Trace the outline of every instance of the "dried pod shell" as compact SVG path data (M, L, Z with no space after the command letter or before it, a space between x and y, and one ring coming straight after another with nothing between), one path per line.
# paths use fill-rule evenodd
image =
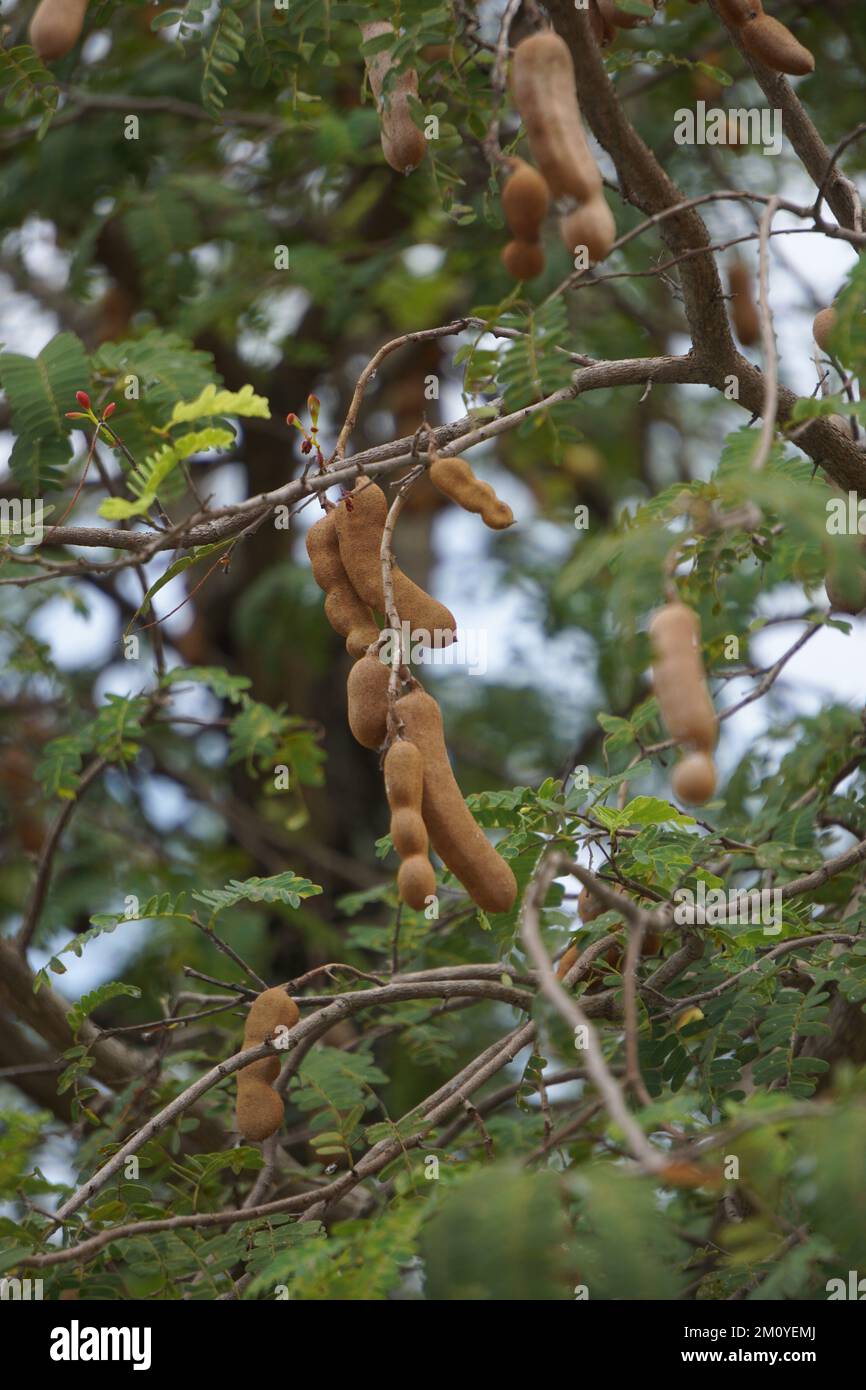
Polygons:
M476 477L467 461L460 458L436 458L430 466L429 475L432 483L445 495L469 512L479 514L486 525L492 529L501 530L513 525L514 517L510 507L499 499L491 486Z
M386 793L391 811L390 830L395 849L403 861L398 876L398 890L402 900L415 910L423 910L428 898L436 893L435 873L427 857L428 833L421 813L424 781L424 758L418 747L407 739L399 739L391 745L385 758L384 769Z
M467 807L453 774L445 743L440 709L435 699L424 691L416 690L396 701L396 712L402 720L406 736L422 753L424 764L422 815L435 851L480 907L494 913L507 911L513 906L517 893L517 884L511 869L489 841Z
M595 263L606 258L616 237L615 221L603 194L599 192L596 196L564 217L560 221L560 234L566 249L573 254L577 248L585 246L591 263Z
M538 240L541 227L548 212L550 201L550 192L542 174L521 158L512 158L508 161L512 171L502 188L501 200L504 215L515 240L526 243L533 243Z
M684 803L694 805L702 804L710 799L715 791L717 779L715 765L708 753L696 752L688 755L677 764L672 775L672 788L677 798Z
M249 1064L237 1073L236 1124L243 1138L251 1142L261 1142L275 1132L282 1122L284 1107L282 1099L272 1088L280 1069L278 1058L274 1055ZM275 988L263 991L251 1005L244 1032L243 1047L247 1048L263 1042L274 1034L279 1026L292 1029L299 1020L299 1009L282 988Z
M336 508L335 515L340 554L346 572L353 587L364 603L380 613L384 612L384 602L380 548L388 507L383 491L367 478L359 478L353 490ZM456 622L450 611L407 577L395 563L392 571L395 606L401 621L409 622L413 640L424 646L446 646L455 639Z
M785 74L803 76L814 71L815 61L811 52L800 43L786 26L769 15L763 14L743 25L740 31L740 37L744 47L749 54L775 71Z
M753 296L753 283L751 274L744 262L738 260L733 263L729 272L729 284L731 316L739 342L746 347L752 346L759 341L761 332L760 315Z
M334 512L331 511L309 529L305 540L314 580L326 594L325 615L332 628L346 639L346 648L353 657L360 657L371 643L378 639L379 632L370 610L360 599L348 579L340 555Z
M388 93L384 93L385 78L394 65L391 53L384 51L365 58L370 84L380 114L381 145L387 162L395 171L405 174L412 172L423 161L426 151L426 141L422 132L412 120L408 96L418 97L418 73L413 69L407 69L400 73ZM395 32L389 21L375 21L360 26L364 42Z
M568 46L560 36L550 30L526 37L516 47L513 60L511 82L514 101L523 120L534 159L555 197L570 195L580 202L587 201L602 188L602 180L585 135L576 94L574 69Z
M545 252L540 244L513 240L505 245L501 253L501 260L504 267L513 278L520 281L527 281L542 273L546 264Z
M829 351L830 339L838 320L838 312L832 305L819 311L813 321L812 329L815 342L824 351Z
M42 62L49 63L65 57L79 41L89 0L40 0L30 22L28 34L29 40Z
M354 737L362 746L371 749L378 749L385 741L387 729L389 666L381 661L376 652L368 652L357 661L350 671L347 682L347 701L349 726Z
M649 633L653 650L653 684L664 722L672 738L679 742L691 743L699 751L710 753L716 744L719 723L707 687L700 651L700 621L694 610L684 603L674 601L655 612L650 624Z

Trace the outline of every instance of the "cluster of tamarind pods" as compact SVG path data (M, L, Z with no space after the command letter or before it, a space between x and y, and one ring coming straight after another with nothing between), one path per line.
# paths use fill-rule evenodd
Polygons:
M347 681L348 723L355 739L366 748L385 751L384 772L394 848L402 860L397 882L401 900L415 910L423 910L436 894L435 875L427 855L429 844L478 905L489 912L504 912L512 906L518 889L512 871L490 843L468 809L451 770L438 702L410 676L407 690L393 702L396 737L389 725L390 666L383 661L381 635L373 614L387 615L380 553L388 506L382 489L362 475L336 505L325 503L326 513L307 533L307 548L315 580L326 594L325 613L332 627L345 638L347 651L355 659ZM391 568L394 609L420 646L447 645L456 638L456 621L447 608L408 578L395 563ZM478 514L492 529L505 529L514 516L489 485L478 479L465 459L433 457L429 471L434 486L466 510Z

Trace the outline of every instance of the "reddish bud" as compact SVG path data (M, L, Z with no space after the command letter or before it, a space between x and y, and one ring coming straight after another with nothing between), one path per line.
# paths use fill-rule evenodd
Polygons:
M91 410L91 404L89 396L87 392L82 390L76 392L76 399L81 406L86 410Z
M112 402L105 407L103 414L103 419L108 419L116 411L116 403Z
M81 412L74 412L70 411L65 413L65 417L71 419L79 419L88 418Z
M312 450L312 444L309 439L305 439L301 446L301 452L305 455L309 454Z

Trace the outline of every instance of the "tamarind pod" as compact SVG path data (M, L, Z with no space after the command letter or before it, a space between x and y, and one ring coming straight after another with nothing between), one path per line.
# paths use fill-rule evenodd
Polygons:
M412 855L401 863L397 879L398 892L402 901L414 910L421 911L427 906L428 900L436 896L436 876L432 865L426 855Z
M237 1074L236 1124L243 1138L252 1142L260 1142L274 1133L282 1122L284 1107L282 1099L273 1089L272 1084L279 1074L280 1064L276 1055L265 1057L241 1069ZM291 1030L300 1018L298 1007L281 988L264 990L251 1005L244 1030L243 1047L247 1048L263 1042L272 1036L280 1025Z
M563 979L577 959L578 953L576 945L573 945L568 948L559 961L556 973L557 979L561 981Z
M388 702L387 697L390 669L375 652L366 652L352 667L347 680L347 709L349 726L354 737L364 748L377 749L386 741Z
M501 199L504 215L515 240L527 243L536 243L550 204L550 192L542 175L523 159L515 157L507 161L512 171L502 188Z
M671 781L673 792L678 799L686 804L697 805L708 801L715 791L717 778L714 762L707 752L696 752L688 755L679 762L674 769Z
M424 764L422 814L433 848L477 904L487 912L504 912L512 907L517 894L517 883L510 867L489 841L467 807L453 774L445 742L440 708L436 700L425 692L416 689L396 702L396 711L403 722L405 735L422 753Z
M511 83L515 103L524 123L533 156L554 197L570 195L581 202L587 201L602 188L602 180L585 135L576 93L574 68L568 46L560 36L550 30L526 37L516 47L513 61Z
M698 751L709 753L714 747L717 739L718 721L708 690L700 652L700 620L694 610L682 602L672 602L657 610L650 623L649 633L653 650L653 684L665 725L674 740L693 744Z
M727 23L736 28L740 28L748 22L762 16L764 12L761 0L717 0L717 5L720 15Z
M445 495L469 512L479 514L486 525L492 529L502 530L514 524L514 517L510 507L499 499L491 486L476 477L467 461L456 458L436 458L429 468L430 481Z
M759 311L753 297L752 277L748 268L744 262L737 260L731 267L729 273L729 290L731 297L731 316L738 339L742 345L748 347L754 345L760 338L761 328Z
M42 61L48 63L65 57L79 41L89 0L40 0L30 22L28 33L30 43Z
M855 617L866 609L866 569L851 577L847 577L844 584L831 571L825 579L825 590L832 609Z
M583 886L578 898L578 912L584 924L589 924L605 911L610 910L590 888ZM624 890L616 883L606 881L606 885L614 892L624 895Z
M606 258L616 237L616 228L613 216L603 195L599 193L587 202L564 217L560 221L560 232L563 243L573 255L578 246L586 246L591 263L595 263Z
M326 594L324 609L326 618L333 629L346 639L346 649L354 657L360 657L369 645L378 639L379 630L368 607L362 603L349 580L341 559L333 510L314 524L307 533L306 546L314 579L318 585Z
M546 264L546 257L543 249L539 243L529 243L513 240L504 247L501 253L501 260L504 267L513 278L520 281L527 281L542 273Z
M421 813L424 777L424 758L418 747L407 739L399 739L390 746L384 762L385 788L391 812L390 830L394 846L402 861L398 876L398 889L401 899L415 910L423 910L428 898L436 895L435 873L427 857L428 845L428 832Z
M739 34L744 47L749 54L775 71L786 74L804 76L814 71L815 61L811 52L801 44L784 24L769 15L763 14L743 25Z
M399 173L409 174L423 161L426 151L426 139L412 119L408 98L418 96L418 79L416 69L407 69L400 73L390 91L383 97L383 90L387 75L394 65L391 53L385 50L365 59L370 84L380 116L380 137L383 153L388 164ZM364 42L395 31L389 21L376 21L360 25Z
M380 548L388 507L384 492L367 478L360 478L351 492L334 511L340 555L350 582L362 601L378 612L385 613ZM417 585L395 564L392 571L395 607L401 620L409 622L413 640L424 646L449 645L456 637L456 622L450 611Z
M824 351L829 351L829 340L838 320L838 312L832 305L819 311L813 321L812 329L815 342Z

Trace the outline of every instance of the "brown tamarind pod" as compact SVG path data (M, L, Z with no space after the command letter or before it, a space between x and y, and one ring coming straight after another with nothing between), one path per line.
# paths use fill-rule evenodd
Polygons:
M838 319L838 312L832 305L819 311L814 318L812 327L814 340L823 351L829 351L830 338L836 326Z
M578 953L576 945L573 945L568 948L559 961L556 973L557 979L561 981L571 968L578 958Z
M762 16L764 12L761 0L717 0L719 13L726 22L736 28L740 28L748 22Z
M610 910L590 888L583 886L578 898L578 911L583 924L589 924L604 912ZM624 890L616 883L606 881L606 886L616 893L624 895Z
M243 1138L251 1142L260 1142L276 1132L282 1121L285 1104L272 1085L279 1074L280 1066L277 1056L272 1054L241 1069L237 1074L236 1124ZM273 988L264 991L255 999L249 1011L244 1031L243 1046L247 1048L270 1039L280 1026L291 1030L300 1018L298 1007L282 988Z
M761 328L759 311L753 296L753 286L751 273L744 262L737 260L732 265L729 272L729 290L731 298L731 316L739 342L746 347L753 346L760 338Z
M585 246L591 263L595 263L606 258L616 237L615 221L603 193L598 194L560 220L560 234L566 249L573 254L578 247Z
M396 701L396 712L402 720L405 735L422 753L424 765L422 814L433 848L477 904L486 911L495 913L509 911L517 896L517 884L511 868L491 844L467 807L453 774L445 742L440 707L433 697L419 688Z
M390 747L384 761L384 771L386 794L391 812L390 830L394 846L402 861L398 877L398 890L402 900L415 910L422 910L436 891L435 873L428 859L428 832L421 812L424 778L424 758L419 749L407 739L398 739Z
M665 725L674 741L692 744L699 751L709 753L715 746L718 730L718 721L707 686L700 650L700 619L692 608L681 602L672 602L656 611L648 628L653 651L653 685Z
M515 157L507 161L512 171L502 188L501 200L504 215L514 238L519 242L534 243L538 241L541 228L549 208L550 194L547 184L541 174L523 159Z
M523 120L534 159L554 197L569 195L584 203L601 190L602 180L585 135L576 93L573 63L567 44L560 36L550 30L526 37L516 47L512 66L511 83L514 101Z
M366 478L359 478L350 494L341 501L335 512L340 556L351 584L363 602L379 613L385 610L380 552L381 541L388 510L387 500L381 489ZM445 646L454 641L457 623L449 610L417 585L395 564L392 570L394 601L400 620L409 623L413 640L424 646Z
M418 97L418 79L416 69L406 69L398 75L393 86L383 95L385 80L394 65L390 52L384 51L365 58L370 84L379 112L382 150L389 165L399 173L409 174L423 161L426 151L426 141L422 132L413 122L408 96ZM364 42L394 31L390 21L376 21L360 25Z
M351 584L341 560L334 511L330 511L309 529L306 539L306 546L314 579L326 595L325 614L329 623L336 632L346 638L346 649L354 657L360 657L371 643L378 639L379 630L368 607L361 601Z
M743 46L749 54L775 71L786 74L804 76L814 71L815 61L811 52L801 44L784 24L769 15L761 14L756 18L750 20L741 27L740 36Z
M513 278L519 281L527 281L542 273L546 264L545 253L540 243L529 243L514 240L506 244L501 253L501 260L504 267Z
M674 769L671 781L673 792L679 800L687 804L695 805L702 804L711 798L716 788L717 776L713 759L706 752L694 752L683 758Z
M377 652L366 652L352 667L347 680L347 705L349 726L354 737L366 749L379 749L385 741L387 730L389 666L381 661Z
M653 932L646 932L641 945L641 958L657 955L661 948L661 937L659 933ZM556 973L558 979L562 980L566 975L578 958L578 947L574 943L564 954L559 961ZM622 949L612 945L603 955L602 959L607 962L608 966L615 969L619 967L623 957ZM599 979L599 968L594 965L587 973L586 980Z
M42 61L49 64L66 56L80 39L89 0L40 0L30 22L28 33L30 43Z
M463 458L436 458L430 466L429 475L432 483L445 495L469 512L479 514L486 525L492 529L501 530L514 524L514 517L510 507L499 499L491 486L476 477L469 464Z

